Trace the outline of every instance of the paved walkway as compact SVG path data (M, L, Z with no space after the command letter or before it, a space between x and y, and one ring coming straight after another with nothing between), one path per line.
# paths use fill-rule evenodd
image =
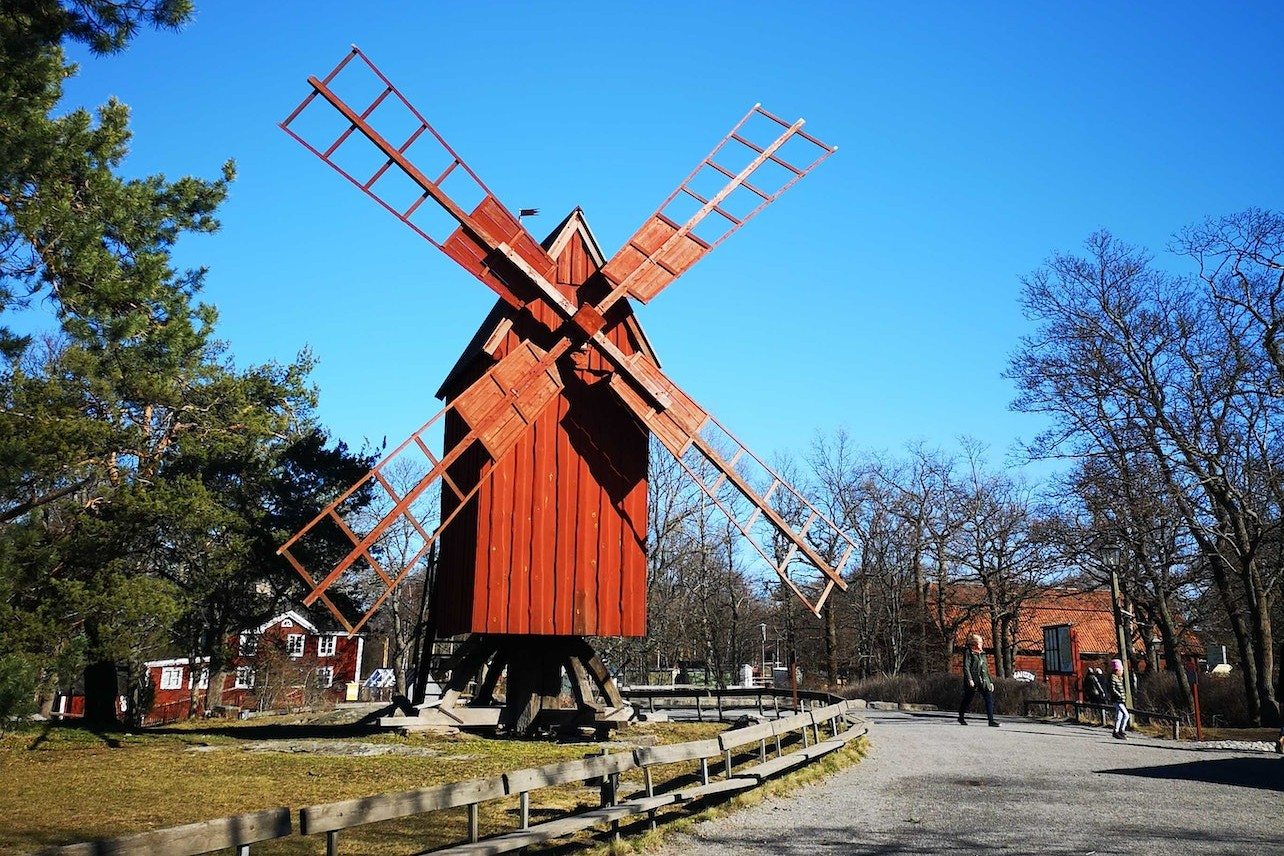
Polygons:
M1206 748L1145 737L1114 741L1108 729L1003 718L1001 728L986 728L983 717L962 728L951 714L870 710L872 752L862 762L825 781L697 827L693 834L672 839L661 854L808 856L858 854L1108 854L1174 856L1265 854L1284 856L1284 756Z

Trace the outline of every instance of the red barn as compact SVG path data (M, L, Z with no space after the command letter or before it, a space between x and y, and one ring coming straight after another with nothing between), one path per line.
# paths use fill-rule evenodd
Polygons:
M1117 655L1118 643L1110 592L1105 590L1052 589L1023 601L1017 610L1014 669L1044 679L1044 627L1069 626L1074 640L1075 660L1083 667L1103 668L1108 673L1110 660ZM954 585L948 590L946 622L953 630L954 651L951 662L951 672L962 673L962 653L969 635L977 632L981 635L988 651L992 643L990 622L984 589L977 585ZM1148 646L1149 629L1133 626L1129 632L1133 658L1141 665L1151 660L1157 668L1165 668L1159 649ZM1199 639L1187 628L1183 641L1185 649L1192 652L1200 648ZM987 654L994 674L993 650Z
M643 636L646 632L646 567L648 434L607 384L613 371L596 348L588 348L558 362L564 387L555 404L545 408L442 537L436 602L440 636L471 633L577 636ZM501 300L489 314L437 394L450 402L501 359L526 342L544 343L556 321L547 302L535 302L520 312ZM599 272L606 261L579 208L574 210L542 244L556 263L556 287L576 305L592 305L610 290ZM627 301L620 300L607 312L604 332L621 352L655 362L655 357ZM480 444L457 461L449 476L458 485L474 485L490 459ZM446 449L454 448L469 430L452 409L445 425ZM443 519L458 507L452 492L442 491Z

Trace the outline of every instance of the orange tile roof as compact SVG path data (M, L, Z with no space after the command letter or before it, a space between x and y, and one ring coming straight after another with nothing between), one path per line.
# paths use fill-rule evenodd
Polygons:
M1042 629L1046 626L1069 624L1073 627L1081 654L1112 654L1116 651L1115 630L1110 593L1104 590L1086 591L1054 589L1037 598L1026 601L1018 610L1018 651L1043 651ZM950 606L958 610L983 604L985 597L984 588L974 585L956 585L949 589ZM989 646L991 628L988 612L980 610L965 620L959 628L956 643L962 645L968 634L979 633ZM1134 638L1133 643L1138 652L1144 653L1144 642Z

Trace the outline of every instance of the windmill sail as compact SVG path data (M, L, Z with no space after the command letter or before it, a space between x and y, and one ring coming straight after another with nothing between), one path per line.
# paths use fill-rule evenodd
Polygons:
M836 150L802 131L803 119L790 124L755 105L625 244L603 269L614 289L599 311L624 294L646 303Z
M673 405L660 410L649 404L622 375L612 376L611 385L621 399L677 460L698 486L726 515L780 580L817 616L833 588L847 589L841 573L856 548L855 542L770 467L749 450L654 365L640 356L633 359L635 370L649 374L653 383L664 385Z
M325 78L308 77L312 91L281 124L281 128L423 238L432 243L516 308L537 297L519 279L506 275L507 259L495 249L504 244L522 260L548 280L555 265L539 244L440 135L356 46ZM341 90L359 96L355 107L340 95Z
M525 341L496 364L278 549L310 587L304 606L321 599L349 633L356 633L372 616L397 585L423 563L446 528L473 497L533 420L555 399L563 387L554 363L560 352L544 352ZM346 573L354 573L371 600L364 615L353 624L324 593ZM458 485L449 475L451 466L476 443L483 444L492 461L473 485ZM467 425L470 432L440 459L431 450L433 429L453 409ZM342 559L323 570L310 566L311 539L329 539L352 545ZM453 513L439 521L438 488L450 491L455 500ZM370 492L374 515L356 500L362 492ZM397 476L410 484L396 485Z

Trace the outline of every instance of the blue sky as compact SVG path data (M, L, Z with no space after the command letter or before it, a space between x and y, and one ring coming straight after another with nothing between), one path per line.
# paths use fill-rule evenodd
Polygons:
M306 76L323 75L356 43L374 60L510 209L539 207L543 215L527 223L539 239L577 204L611 255L755 101L784 118L806 117L808 130L840 151L638 314L667 372L758 454L803 453L816 436L845 428L860 447L896 452L915 440L951 449L960 434L976 437L999 464L1011 442L1040 428L1039 419L1007 410L1014 390L1000 375L1025 326L1018 307L1019 279L1055 250L1074 250L1098 227L1161 252L1173 232L1206 216L1284 204L1284 81L1278 51L1284 4L1113 3L603 2L204 2L181 34L144 32L124 55L82 61L82 77L67 83L67 104L95 105L113 94L132 107L135 136L127 172L214 176L227 157L240 170L216 235L185 240L179 262L210 267L205 299L220 309L219 331L241 364L290 359L304 345L317 354L321 420L337 438L399 441L440 408L432 393L494 301L492 293L362 195L276 127L307 92Z

